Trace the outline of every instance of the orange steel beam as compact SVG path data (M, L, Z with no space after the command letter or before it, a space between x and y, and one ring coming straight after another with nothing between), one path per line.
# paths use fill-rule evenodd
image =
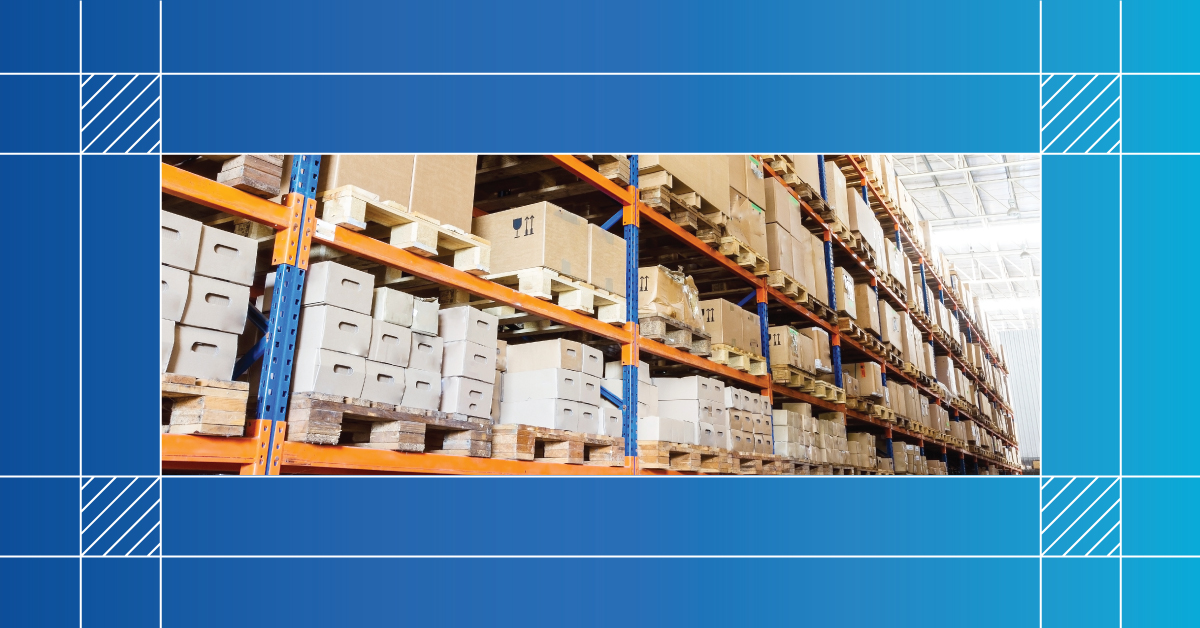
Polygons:
M772 383L772 390L774 394L810 404L816 407L826 410L836 412L842 412L845 408L845 404L839 404L823 399L774 383Z
M368 473L450 474L489 475L629 475L632 471L627 467L608 467L537 462L436 454L399 452L344 446L315 445L291 442L283 442L282 472L316 474L347 473L357 474Z
M162 456L162 468L167 469L192 470L242 470L255 465L259 447L259 439L252 437L223 437L169 434L163 434L161 438Z
M424 257L418 256L362 234L339 227L320 223L312 240L364 259L374 261L444 285L454 286L476 295L509 305L517 309L561 323L625 345L633 341L628 330L601 322L594 318L570 311L550 303Z
M589 183L618 202L624 205L630 205L633 201L633 195L627 190L617 185L601 175L593 168L571 155L545 155L549 159L555 162L573 174Z
M675 348L647 338L639 338L639 351L661 357L748 384L766 389L770 382L769 376L754 376L749 374Z
M164 192L220 211L268 225L277 230L281 230L289 227L290 213L287 207L258 197L164 163L161 166L162 188Z
M677 239L687 244L690 248L703 254L730 272L744 280L756 289L763 282L757 277L694 236L677 225L668 217L650 209L643 204L638 203L641 219L644 223L648 222L663 230Z

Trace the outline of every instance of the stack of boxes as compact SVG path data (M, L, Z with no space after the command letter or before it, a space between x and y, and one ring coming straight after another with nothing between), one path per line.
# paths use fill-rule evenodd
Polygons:
M722 299L699 301L700 320L704 331L709 334L712 345L727 345L757 356L762 356L761 320L758 314L749 311L729 301Z
M725 387L723 404L727 410L729 433L727 449L742 453L775 454L774 434L772 429L773 415L764 397L760 394L736 388Z
M771 270L778 270L785 273L811 293L816 291L816 283L825 284L824 248L820 239L803 226L800 203L777 179L767 179L765 208L767 252Z
M814 458L813 449L816 430L815 421L811 413L811 405L807 403L783 403L781 409L772 410L772 431L775 448L775 452L801 461L811 462Z
M615 429L615 435L620 435L620 419L613 425L611 414L601 415L601 378L604 373L603 355L598 349L565 339L558 339L522 344L509 344L506 349L507 369L504 373L500 405L499 423L527 425L552 429L607 435Z
M659 415L643 418L639 417L638 438L644 440L722 447L721 441L727 438L728 422L724 405L724 385L701 375L681 378L653 378L653 384L657 390Z
M497 317L466 305L438 310L438 325L443 346L441 381L442 393L440 411L461 415L491 424L499 350Z
M161 215L160 283L161 287L160 371L203 379L231 380L237 355L238 337L245 329L258 246L256 241L162 210Z
M641 420L659 417L659 401L658 388L654 385L650 376L649 364L641 361L637 370L638 382L638 406L636 412L636 419ZM623 367L620 361L611 361L604 364L604 379L601 387L619 399L623 399ZM602 399L601 406L602 415L605 420L605 436L622 436L623 418L619 407L606 399ZM647 440L660 440L648 438L639 431L637 438Z
M873 469L877 467L876 452L876 438L874 434L864 432L848 433L847 438L850 465L858 468Z
M727 155L726 159L729 177L729 208L724 221L727 234L747 246L761 257L766 257L769 248L765 224L764 207L766 203L765 177L761 165L754 157L747 155Z
M814 463L841 466L849 465L849 451L844 414L839 412L819 413L816 423L816 438L814 442Z
M770 348L769 354L771 366L785 365L797 368L809 374L815 374L818 354L813 337L794 328L787 326L773 326L768 329Z

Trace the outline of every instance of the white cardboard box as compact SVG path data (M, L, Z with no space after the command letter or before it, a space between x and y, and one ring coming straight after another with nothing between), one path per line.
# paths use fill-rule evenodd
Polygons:
M502 401L522 402L533 399L561 399L579 402L582 398L582 390L583 374L565 369L551 368L532 371L506 372L502 389Z
M724 390L724 398L725 407L729 409L742 410L745 408L745 391L728 385Z
M317 349L325 349L366 358L369 353L372 335L372 320L368 315L328 305L314 305L301 308L296 352Z
M166 373L170 362L175 338L175 322L167 319L160 319L160 372Z
M317 392L348 397L360 397L364 387L366 371L366 362L365 358L325 349L311 349L303 350L298 346L295 356L295 365L292 383L293 392Z
M199 249L201 231L203 224L195 220L160 209L160 263L165 264L191 272L195 270Z
M466 305L438 310L439 335L448 343L458 341L469 341L490 349L494 355L497 346L498 320L496 316Z
M424 298L414 298L412 328L413 332L431 335L437 335L439 331L437 314L439 310L439 305L436 298L422 299Z
M402 406L411 408L431 410L439 410L441 397L441 381L440 374L436 372L426 371L409 368L406 372L406 388Z
M576 431L593 434L601 434L601 411L598 406L584 403L577 404L579 414L577 424Z
M408 368L440 374L444 349L442 339L436 336L417 333L414 329Z
M256 240L206 225L201 230L198 256L195 270L196 274L223 280L249 287L253 282L255 264L259 245Z
M373 318L406 328L411 328L413 321L415 298L410 294L384 287L375 289L372 313Z
M165 265L160 265L160 318L177 322L182 318L186 305L189 291L191 274L184 270Z
M238 334L244 331L247 317L250 291L249 287L198 275L193 275L190 282L190 288L186 306L179 322L191 326Z
M675 400L700 399L724 402L724 386L721 382L702 376L691 376L680 378L653 378L653 384L658 387L659 401Z
M620 410L605 401L600 407L601 417L601 434L605 436L616 437L621 437L623 432L623 418Z
M520 344L509 344L507 351L508 372L534 371L550 368L559 368L582 372L583 356L583 349L580 343L563 339L552 340Z
M521 424L556 429L578 431L580 410L578 402L561 399L531 399L523 401L502 401L499 424ZM513 374L508 372L505 377L506 382Z
M695 444L696 434L696 425L685 421L681 421L665 417L638 417L637 440L662 441L684 444Z
M442 412L457 413L480 418L490 418L494 393L494 384L482 382L471 378L454 376L442 378L442 393L440 409Z
M303 305L327 304L364 314L369 314L371 309L374 281L373 276L368 273L330 261L311 264L306 277L304 291Z
M623 376L623 367L620 361L612 361L604 363L604 379L621 379ZM652 380L648 363L639 360L638 377L639 381L646 384L652 384Z
M166 372L206 379L231 380L234 365L236 361L237 339L236 334L178 324L175 327L174 349Z
M659 415L693 423L700 422L713 423L713 402L709 400L667 400L659 402Z
M602 398L601 389L601 379L586 373L580 373L582 383L580 397L580 402L586 404L598 406Z
M454 377L458 376L467 377L483 382L493 379L496 368L496 356L494 347L488 347L469 340L447 341L443 342L442 377Z
M583 355L581 363L581 372L597 378L603 378L605 365L603 352L596 348L585 344L581 344Z
M403 367L368 359L365 363L365 373L363 390L361 394L361 398L388 404L401 405L403 400L407 382L406 371Z
M371 335L368 359L389 364L400 367L408 367L410 358L412 341L412 333L410 329L378 319L371 319Z
M720 448L726 447L727 433L728 428L723 426L718 426L708 423L701 422L697 425L698 445Z

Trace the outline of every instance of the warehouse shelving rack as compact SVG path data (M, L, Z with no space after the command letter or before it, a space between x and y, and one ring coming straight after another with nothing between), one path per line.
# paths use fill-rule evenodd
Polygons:
M162 192L223 212L269 226L277 231L273 262L281 276L294 278L280 290L278 280L264 347L264 373L257 416L247 428L247 436L232 438L162 434L162 463L165 470L260 474L299 473L339 474L414 473L418 474L589 475L665 474L669 471L638 469L636 425L637 364L643 352L751 387L769 398L784 397L808 403L824 411L844 412L849 419L883 428L890 451L893 434L924 444L924 436L826 400L772 383L770 375L754 376L640 336L637 320L638 242L644 220L745 282L752 289L761 321L763 349L767 353L768 302L780 306L807 325L828 331L836 363L843 349L856 358L867 358L882 364L885 373L921 386L854 341L841 335L836 327L790 299L639 200L636 156L631 157L630 186L620 187L571 155L546 155L550 159L621 205L621 217L627 248L627 322L621 327L613 326L346 229L315 219L315 184L320 157L304 155L294 159L289 193L277 204L163 163ZM394 452L342 446L320 446L285 441L287 396L289 391L291 348L284 340L295 332L309 249L314 242L500 303L620 344L624 374L623 428L626 445L625 467L603 467L432 454ZM797 197L808 220L823 229L828 281L836 258L874 279L871 269L831 232L807 203ZM943 461L947 451L955 451L963 465L974 454L940 442ZM883 285L875 284L881 295L898 306L907 307ZM933 391L921 388L922 393L944 404ZM841 385L840 367L835 369L836 384ZM775 176L764 163L765 174Z

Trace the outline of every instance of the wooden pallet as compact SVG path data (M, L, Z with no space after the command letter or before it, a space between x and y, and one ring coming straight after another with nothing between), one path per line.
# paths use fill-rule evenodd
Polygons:
M865 348L869 351L882 356L887 354L887 350L884 347L883 343L871 333L866 331L861 328L849 318L840 318L838 324L839 331L843 334L859 342Z
M746 244L732 236L723 236L719 241L718 252L758 277L765 276L769 273L769 259L753 250Z
M643 186L639 188L640 199L644 204L658 212L666 215L683 230L696 235L698 239L716 249L716 243L725 233L725 216L720 212L703 213L701 204L703 200L694 192L676 196L667 185Z
M283 180L282 176L284 155L249 154L241 155L210 155L205 157L211 159L224 158L216 180L221 183L260 197L268 198L279 196L281 192L280 185Z
M564 309L595 317L602 322L620 326L626 322L626 298L543 267L535 267L526 269L488 275L483 278L509 287L523 294L555 303ZM475 299L464 291L446 289L453 294L444 294L442 300L444 308L464 303L497 316L500 327L546 320L539 317L490 300Z
M808 299L807 308L815 314L819 318L833 325L837 325L840 319L837 313L825 304L816 299L815 295L810 293Z
M768 366L766 360L763 356L752 353L730 345L718 344L711 346L711 355L709 359L719 364L723 364L733 369L749 373L750 375L761 376L768 374Z
M641 336L701 357L706 357L712 354L710 335L699 329L670 317L659 315L639 317L639 327Z
M708 446L675 443L660 441L639 440L637 444L638 448L638 464L640 468L694 472L708 474L730 473L733 469L731 454L727 450Z
M376 449L410 452L421 452L484 457L491 456L492 427L490 420L436 411L402 407L361 399L311 392L292 393L289 409L287 441L317 444L344 444Z
M352 185L346 185L323 192L321 220L334 225L356 231L365 231L369 222L390 229L389 244L406 251L426 258L441 258L456 269L476 275L487 275L490 265L490 243L458 226L444 224L432 217L408 210L403 204L389 200L380 200L379 195ZM317 244L310 255L311 261L322 261L344 257L344 252ZM384 274L384 285L402 283L405 278L401 270L388 267Z
M776 454L768 454L749 452L736 452L731 452L732 462L732 473L739 475L781 475L787 467L790 458Z
M774 288L789 298L796 303L803 305L807 303L809 298L808 290L802 285L784 271L778 270L776 271L768 271L767 276L767 285Z
M816 377L812 374L790 365L783 364L771 365L772 377L773 382L791 388L807 393L812 393L815 387Z
M165 403L170 405L169 422L165 433L223 436L243 436L248 411L249 386L248 382L203 379L167 373L161 376L161 393Z
M493 426L492 457L500 459L519 460L598 466L624 466L624 438L516 424L501 424Z
M711 199L705 199L686 181L682 180L659 165L651 166L643 166L639 164L638 186L640 191L661 188L669 193L677 200L680 205L693 208L700 213L706 215L719 214L718 205ZM645 203L647 199L643 195L642 199Z

